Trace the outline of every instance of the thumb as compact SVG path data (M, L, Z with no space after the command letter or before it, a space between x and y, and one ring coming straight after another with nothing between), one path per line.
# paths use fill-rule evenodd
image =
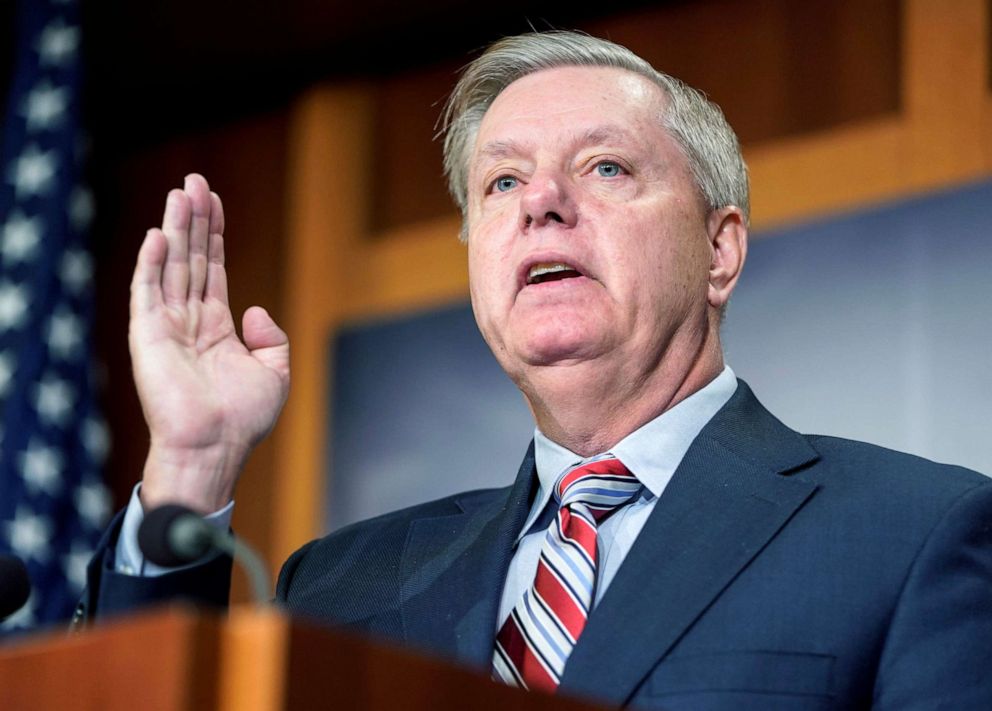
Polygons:
M281 374L288 377L289 373L289 347L288 336L275 322L264 308L257 306L252 306L244 313L242 321L242 328L245 345L256 359Z

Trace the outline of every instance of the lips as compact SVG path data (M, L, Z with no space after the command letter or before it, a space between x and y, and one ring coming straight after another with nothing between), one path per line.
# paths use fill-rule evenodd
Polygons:
M591 276L586 268L573 259L558 255L537 255L527 260L521 266L519 273L519 288L568 279Z
M572 278L583 275L576 268L566 263L556 262L558 263L541 263L533 265L528 271L526 283L530 285L570 278Z

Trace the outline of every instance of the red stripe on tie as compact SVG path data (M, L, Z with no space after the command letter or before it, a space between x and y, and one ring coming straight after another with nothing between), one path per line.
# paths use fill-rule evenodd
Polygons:
M549 569L544 560L540 560L538 566L533 590L546 602L548 607L574 640L578 638L586 622L587 613L554 573Z
M558 681L540 660L528 643L523 633L519 628L512 613L497 635L497 641L506 653L506 660L523 680L527 688L553 692L557 689Z
M571 511L565 507L559 511L560 527L563 536L581 546L595 566L597 559L597 530L579 516L573 516Z

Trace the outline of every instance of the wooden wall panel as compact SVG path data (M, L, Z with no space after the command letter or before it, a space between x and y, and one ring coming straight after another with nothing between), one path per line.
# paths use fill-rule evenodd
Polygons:
M896 0L814 0L798 3L791 0L706 0L678 3L583 23L579 28L624 44L659 68L704 91L722 107L745 146L807 134L896 113L900 105L900 3ZM430 140L443 101L453 86L455 72L464 59L378 81L372 88L375 105L376 176L371 221L376 232L452 213L452 206L441 179L441 145Z
M292 376L291 396L274 435L277 450L272 476L279 479L277 494L269 503L269 514L277 523L271 543L271 562L275 566L320 529L324 466L328 454L323 437L329 412L325 399L328 338L341 319L342 304L368 290L363 275L375 273L375 265L368 264L360 244L367 233L371 182L374 166L371 160L371 104L368 88L324 87L302 100L292 114L292 139L289 145L288 209L285 222L287 263L285 300L288 316L283 325L290 337Z
M441 141L431 139L437 132L436 124L444 103L457 77L457 71L464 61L456 60L426 69L386 78L371 85L374 119L373 160L377 167L372 195L370 223L375 234L397 227L426 220L450 213L453 208L443 178Z
M744 144L753 144L827 129L841 124L897 112L899 105L899 0L815 0L799 3L788 0L708 0L637 12L626 16L601 20L590 27L591 32L628 46L655 66L706 92L724 111Z

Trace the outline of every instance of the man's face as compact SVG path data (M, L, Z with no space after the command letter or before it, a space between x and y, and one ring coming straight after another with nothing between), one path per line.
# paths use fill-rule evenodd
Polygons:
M661 124L666 96L653 82L620 69L567 67L541 71L514 82L497 97L482 121L470 161L468 194L469 262L472 304L479 327L503 368L519 383L533 366L566 365L613 357L636 378L657 369L677 335L706 328L708 272L712 254L707 233L707 213L683 153Z

